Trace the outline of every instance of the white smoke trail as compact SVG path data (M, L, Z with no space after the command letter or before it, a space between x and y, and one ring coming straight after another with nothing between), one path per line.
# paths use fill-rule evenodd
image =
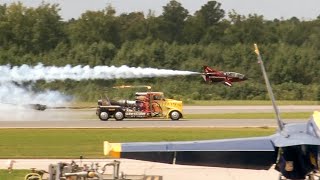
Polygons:
M3 83L0 83L0 103L2 107L4 106L9 107L6 105L18 105L35 104L39 103L40 104L44 104L48 105L53 106L64 104L72 99L71 98L71 97L64 95L57 91L53 91L47 90L40 92L36 92L32 90L31 86L27 87L23 87L15 84L11 82L7 82Z
M50 66L46 66L40 64L33 66L23 65L19 67L17 66L11 67L10 65L0 66L0 82L21 82L42 80L49 81L70 79L80 81L80 80L99 79L119 79L151 77L161 77L183 75L187 75L198 74L197 72L185 71L172 70L151 68L129 67L124 65L120 67L110 66L96 66L92 68L88 66L80 66L80 65L72 67L71 65L67 65L63 67Z
M41 104L53 107L54 106L63 106L67 104L71 101L71 97L64 95L57 91L53 91L47 90L39 92L32 90L32 84L27 87L24 87L11 82L6 82L4 83L0 83L0 121L20 121L55 120L59 119L62 114L56 114L56 112L40 111L34 110L30 104ZM70 116L68 115L61 117L66 119Z

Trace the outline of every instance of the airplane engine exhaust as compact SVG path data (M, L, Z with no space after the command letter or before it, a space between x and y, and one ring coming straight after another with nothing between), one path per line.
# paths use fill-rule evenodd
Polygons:
M135 78L158 77L163 77L185 75L190 75L199 74L198 72L186 71L173 70L165 69L149 68L135 67L131 67L124 65L119 67L111 66L94 66L96 67L84 66L79 65L75 66L67 65L63 67L51 66L44 66L43 64L39 64L35 66L24 65L12 67L9 65L0 66L0 82L26 82L31 81L44 80L48 82L58 80L64 80L69 79L77 81L84 80L104 79L108 80L115 79L128 79Z

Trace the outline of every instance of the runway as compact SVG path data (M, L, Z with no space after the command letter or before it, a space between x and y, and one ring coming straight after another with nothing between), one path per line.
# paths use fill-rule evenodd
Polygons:
M155 120L151 119L137 120L128 120L118 121L112 120L106 121L102 121L95 119L91 120L60 120L56 121L52 120L42 121L0 121L0 128L204 128L227 127L276 127L276 121L273 119L208 119L186 120L173 121L169 120ZM292 119L285 122L293 122L295 123L306 122L306 120L297 119L292 121Z
M125 119L122 121L116 121L112 118L108 121L100 121L95 114L95 109L57 109L59 110L52 109L48 109L44 111L40 111L25 109L7 109L0 112L0 128L161 128L159 127L168 128L211 127L275 127L277 122L273 119L195 119L191 120L187 119L182 119L178 121L172 121L168 119ZM222 113L237 113L260 112L272 112L272 108L268 106L184 106L184 114L199 114ZM310 117L314 110L320 109L320 106L280 106L280 112L310 112ZM283 121L288 122L293 122L297 123L301 122L305 122L309 119L292 119Z

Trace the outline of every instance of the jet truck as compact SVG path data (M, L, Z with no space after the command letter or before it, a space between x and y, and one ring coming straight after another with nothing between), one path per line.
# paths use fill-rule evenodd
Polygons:
M98 100L98 106L96 111L96 115L98 116L101 121L106 121L110 118L115 118L115 120L120 121L126 118L165 118L173 120L178 120L183 117L182 110L182 101L171 99L165 99L163 92L135 92L135 100L119 100L117 101L111 100L107 97L103 99Z

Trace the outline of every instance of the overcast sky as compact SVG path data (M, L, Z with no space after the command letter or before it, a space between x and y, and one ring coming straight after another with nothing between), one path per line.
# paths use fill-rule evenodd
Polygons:
M216 0L222 4L222 7L227 13L233 9L239 14L246 15L255 13L259 15L263 15L266 19L282 18L287 19L294 16L300 19L307 20L316 19L320 14L320 0ZM63 19L67 20L73 18L77 18L87 10L100 10L105 8L109 4L116 8L117 14L128 12L139 11L147 13L149 9L153 10L157 16L162 13L162 7L166 5L170 0L20 0L26 6L37 7L42 1L50 3L58 3L61 9L60 14ZM191 15L209 0L178 0L184 8L188 9ZM18 0L0 0L1 4L5 3L9 4L13 2L17 2Z

